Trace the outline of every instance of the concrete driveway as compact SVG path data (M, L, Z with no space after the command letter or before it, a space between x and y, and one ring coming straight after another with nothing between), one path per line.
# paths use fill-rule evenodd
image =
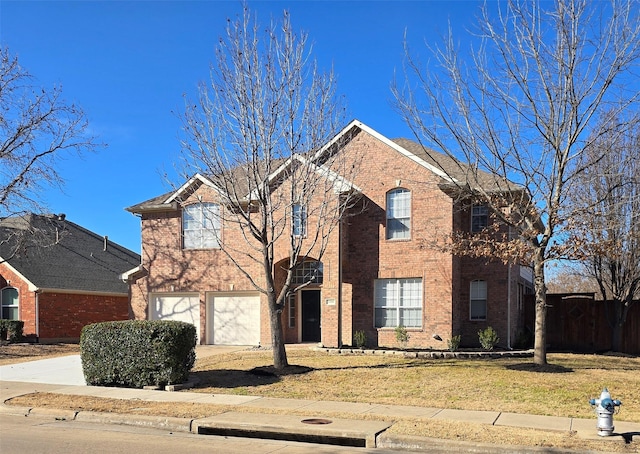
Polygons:
M0 366L0 380L4 381L8 381L65 385L86 385L82 369L80 355L69 355L47 359ZM196 356L200 358L227 353L236 352L250 348L246 346L226 346L202 345L196 347Z
M0 380L5 381L9 381L66 385L86 385L82 369L80 355L69 355L60 357L0 366Z

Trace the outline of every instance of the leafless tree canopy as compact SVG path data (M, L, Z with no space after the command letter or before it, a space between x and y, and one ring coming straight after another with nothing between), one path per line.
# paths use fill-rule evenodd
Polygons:
M569 192L568 200L575 214L569 225L571 232L569 242L575 245L584 273L596 281L604 300L610 300L614 307L611 323L613 331L613 350L620 351L623 326L630 307L640 296L640 163L637 156L640 145L640 120L636 117L630 121L615 117L607 120L602 127L603 135L594 138L590 146L580 158L580 163L585 169L575 181L574 189Z
M311 55L307 35L293 30L288 13L284 13L281 23L273 22L263 30L246 7L242 17L228 23L226 36L220 40L211 69L210 81L200 85L197 102L188 101L184 121L185 137L183 141L184 178L200 172L213 182L222 206L219 215L223 224L240 230L245 241L239 244L221 241L221 251L231 259L257 290L267 295L269 303L275 367L287 366L280 316L288 294L298 289L291 286L293 267L308 255L320 261L330 235L353 202L354 192L350 184L356 167L345 163L332 147L318 153L338 131L344 120L340 96L336 95L334 73L321 73ZM288 263L284 267L287 275L285 285L277 290L274 276L276 263L276 242L289 242ZM304 207L305 217L309 222L308 235L293 235L289 223L294 205ZM260 264L263 272L256 276L244 263Z
M570 183L584 171L579 158L597 135L601 118L633 107L639 98L635 80L640 48L638 3L633 1L590 2L586 0L559 0L551 2L508 0L503 3L487 2L481 10L471 49L468 53L460 49L451 32L441 46L432 48L432 60L423 66L408 48L404 83L393 86L397 107L418 138L425 144L471 164L465 180L456 182L460 193L480 200L518 235L515 250L505 251L515 257L526 255L533 265L536 289L536 350L534 361L539 364L547 362L544 338L546 307L544 263L571 251L559 246L572 213L566 199ZM503 190L499 194L484 192L474 168L488 171Z
M94 138L88 134L88 123L82 110L74 104L65 103L60 87L44 88L37 85L33 77L18 63L18 59L9 52L8 48L0 48L0 221L12 216L42 211L42 193L46 188L59 187L63 181L57 170L59 159L73 153L95 149L97 145ZM9 240L5 237L0 237L0 242ZM18 239L12 234L11 243Z

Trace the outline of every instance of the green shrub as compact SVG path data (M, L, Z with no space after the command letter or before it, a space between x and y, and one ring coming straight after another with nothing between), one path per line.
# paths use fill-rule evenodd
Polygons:
M18 320L12 320L0 319L0 340L7 340L10 342L18 342L23 339L23 335L24 321Z
M361 348L365 347L366 345L367 339L366 334L364 330L359 330L354 333L354 343L356 347Z
M85 326L81 333L80 345L83 370L87 384L101 386L117 386L139 388L146 386L161 386L185 382L195 361L196 330L193 324L175 321L140 321L130 320L99 323Z
M447 341L447 343L449 351L457 351L459 348L461 340L461 335L456 335Z
M492 351L499 341L500 340L496 332L493 328L489 326L484 330L478 331L479 340L481 345L483 349L488 351Z
M407 344L409 340L410 336L407 331L407 330L404 326L400 325L395 328L395 335L396 339L400 345L404 348Z

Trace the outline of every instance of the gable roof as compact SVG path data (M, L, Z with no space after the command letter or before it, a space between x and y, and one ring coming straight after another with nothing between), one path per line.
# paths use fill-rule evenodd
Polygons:
M0 265L8 267L27 281L31 291L42 290L54 290L78 292L128 295L128 285L119 278L120 274L140 264L140 255L76 224L67 220L64 216L48 216L31 214L18 218L8 218L0 221L0 239L8 239L8 241L0 241L0 261L7 260ZM16 255L12 254L17 245L16 238L21 235L23 240Z
M369 134L400 154L421 166L441 179L444 187L453 188L466 185L468 172L472 172L479 185L486 191L500 191L517 189L518 185L511 183L502 183L489 173L477 169L473 169L467 164L463 163L411 140L402 138L391 140L359 121L354 119L322 147L306 156L295 155L284 161L277 168L268 178L272 181L276 180L296 159L318 163L317 168L318 174L323 172L322 160L324 155L339 146L345 141L349 141L352 132L358 130ZM177 209L176 202L185 192L193 189L195 185L204 184L216 189L215 183L201 174L197 174L177 190L129 207L125 210L134 213L139 213L157 211L172 211ZM337 190L360 190L355 184L332 172L328 172L324 174L332 179Z

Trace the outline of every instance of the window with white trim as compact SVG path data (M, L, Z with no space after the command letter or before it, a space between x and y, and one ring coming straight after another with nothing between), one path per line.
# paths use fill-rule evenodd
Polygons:
M406 239L410 238L411 210L411 192L405 189L396 189L387 193L386 202L386 239Z
M487 282L483 280L475 280L470 283L470 320L478 320L476 321L486 320L487 316Z
M422 324L422 279L418 278L412 278L410 279L381 279L375 280L374 287L375 313L375 326L378 328L393 328L398 326L402 326L410 328L420 328Z
M220 205L212 203L198 203L184 207L182 224L183 230L183 245L184 249L214 249L220 247Z
M299 237L305 237L307 233L307 212L306 207L300 204L294 204L292 207L292 235Z
M471 232L479 232L488 226L488 208L483 205L475 205L472 207L471 220Z
M18 289L11 287L6 287L0 292L1 312L1 318L8 320L19 320L19 298Z

